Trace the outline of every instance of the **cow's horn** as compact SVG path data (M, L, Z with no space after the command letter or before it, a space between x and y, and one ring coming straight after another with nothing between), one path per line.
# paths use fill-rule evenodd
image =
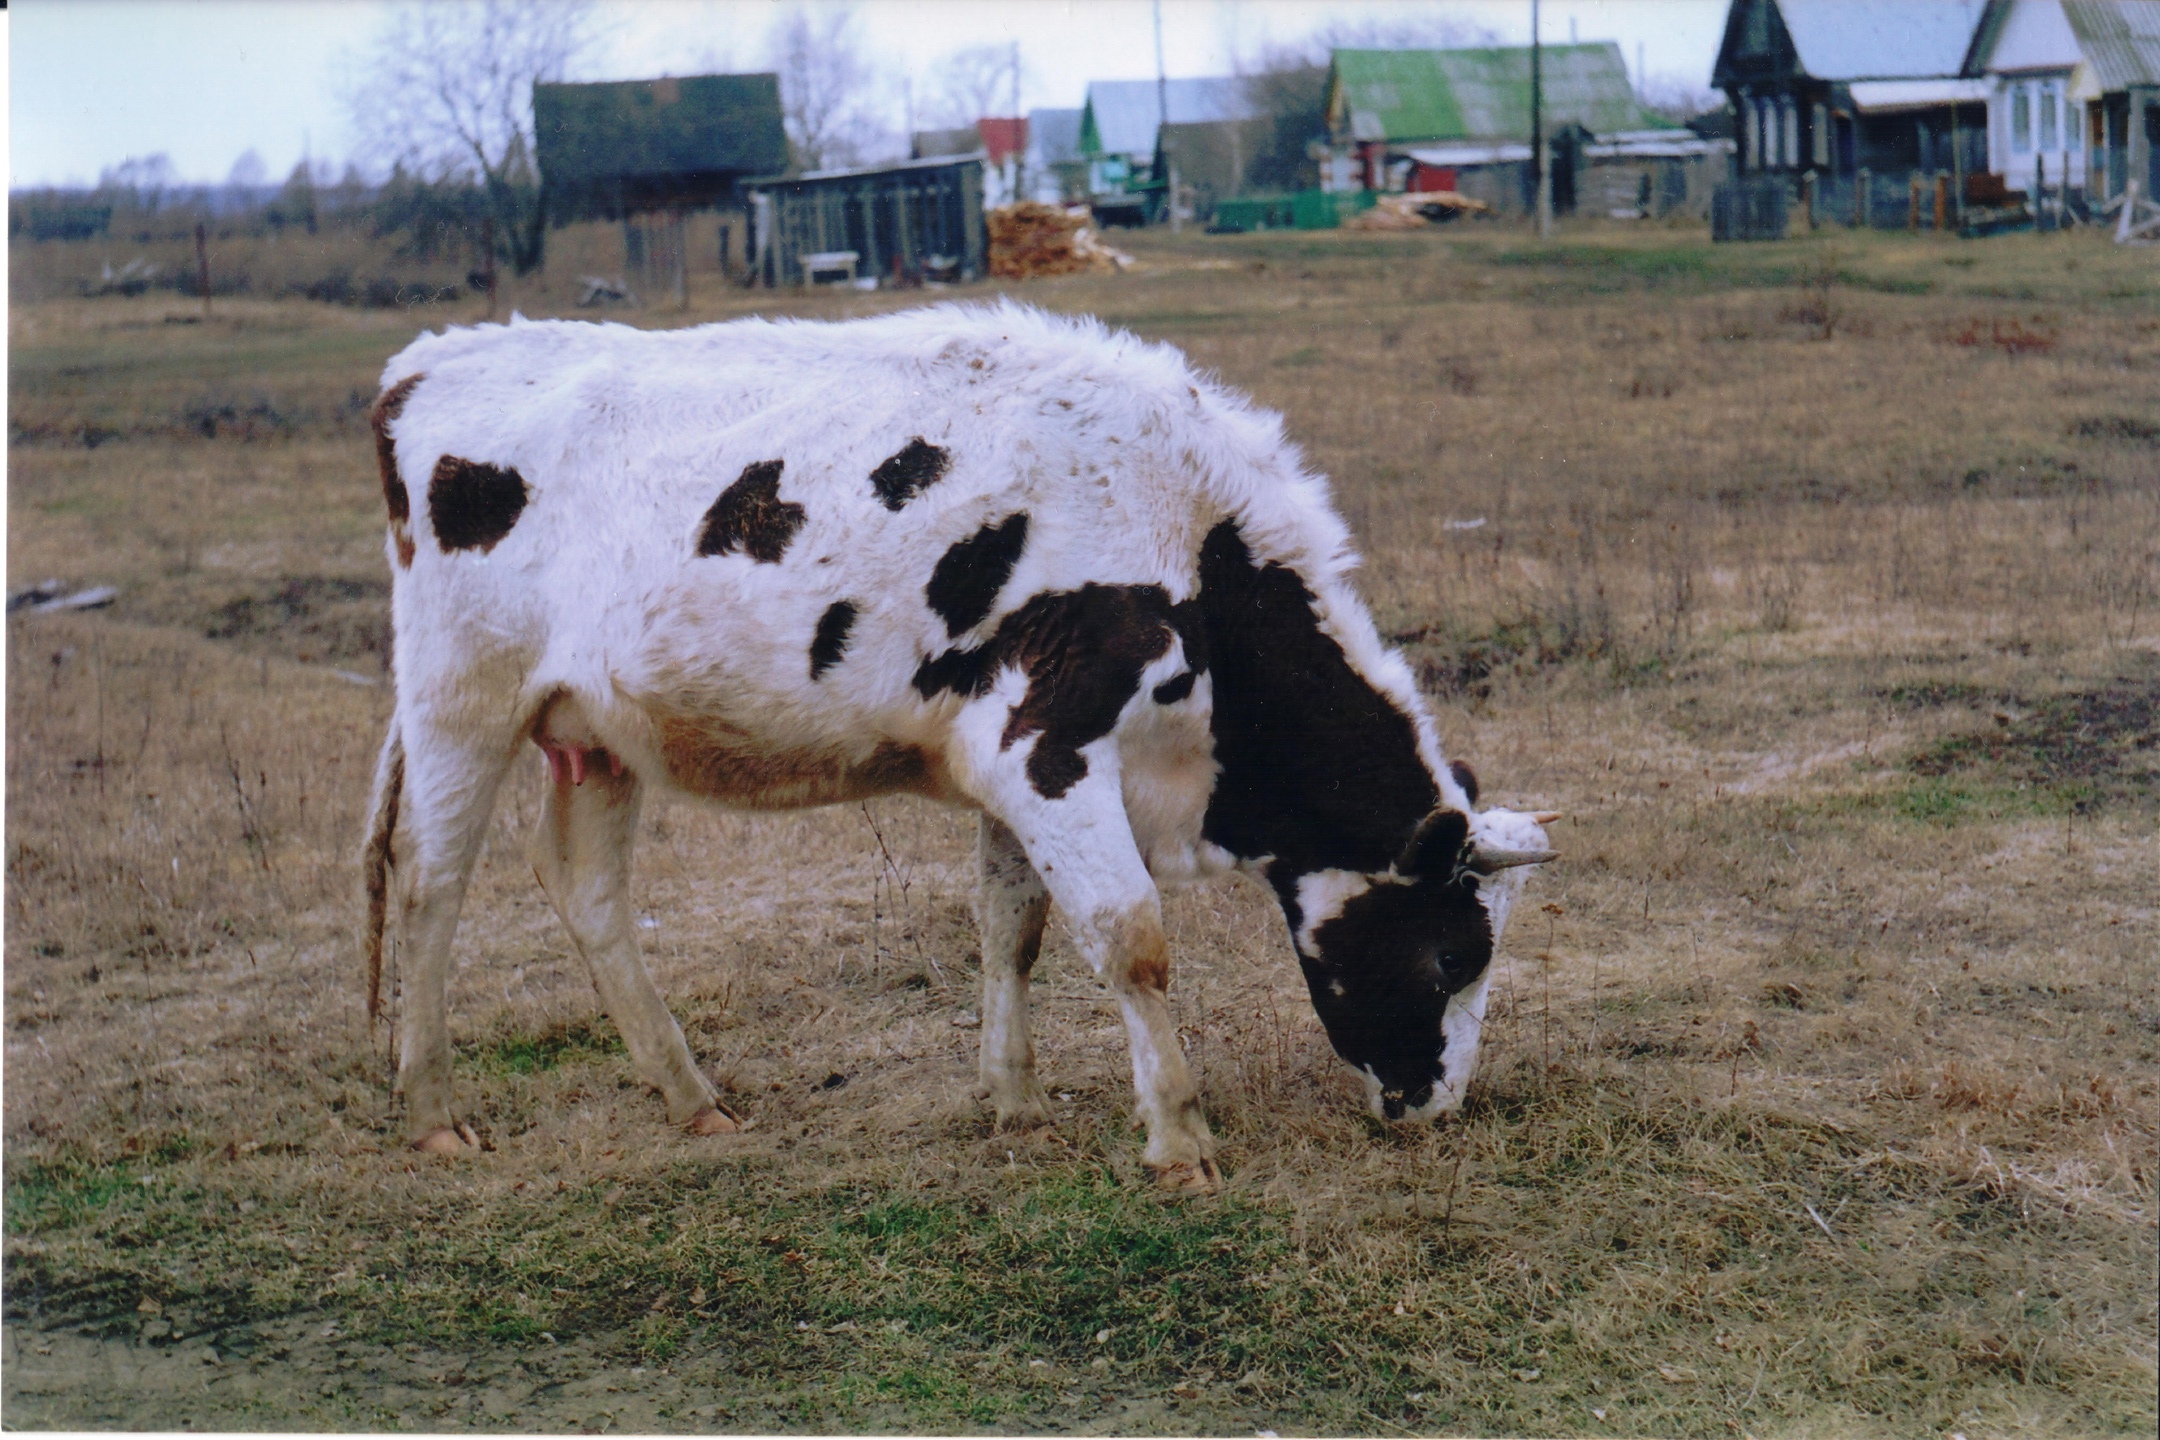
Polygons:
M1481 844L1473 847L1470 868L1478 873L1489 873L1508 868L1546 863L1557 858L1557 852L1548 849L1522 850Z
M1534 812L1531 818L1540 825L1552 824L1564 818L1564 812L1554 811Z

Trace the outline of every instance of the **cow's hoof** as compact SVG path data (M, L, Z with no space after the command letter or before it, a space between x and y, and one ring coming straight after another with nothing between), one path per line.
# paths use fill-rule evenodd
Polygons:
M1036 1100L1030 1100L997 1109L993 1128L999 1132L1013 1132L1047 1130L1053 1126L1053 1118L1046 1103Z
M726 1135L739 1132L743 1127L740 1117L715 1102L702 1108L688 1121L684 1127L689 1134L696 1136Z
M1196 1162L1175 1162L1165 1165L1150 1165L1158 1187L1167 1191L1185 1194L1213 1194L1221 1189L1221 1177L1212 1160L1204 1158Z
M460 1154L469 1148L477 1148L477 1138L469 1141L466 1137L472 1134L469 1127L461 1125L454 1127L443 1127L411 1141L411 1149L422 1153L441 1156L452 1156Z

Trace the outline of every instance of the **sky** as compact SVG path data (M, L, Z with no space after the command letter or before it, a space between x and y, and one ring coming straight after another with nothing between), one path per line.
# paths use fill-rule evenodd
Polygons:
M339 169L359 155L346 101L372 40L393 7L385 0L15 0L9 11L10 187L95 183L101 171L126 159L165 153L186 181L223 181L242 152L256 150L272 178L283 178L305 154ZM1080 105L1090 79L1150 78L1156 73L1152 0L862 0L852 7L868 53L893 73L922 85L940 58L966 45L1019 43L1023 61L1022 109ZM1442 17L1514 44L1529 40L1528 0L1161 0L1164 60L1171 76L1226 74L1331 22L1385 24ZM572 79L627 79L765 68L765 38L786 7L777 0L596 0L605 37ZM1725 0L1544 0L1542 27L1547 43L1616 39L1632 76L1645 71L1654 85L1705 88L1726 9ZM897 83L886 98L897 132L903 107Z

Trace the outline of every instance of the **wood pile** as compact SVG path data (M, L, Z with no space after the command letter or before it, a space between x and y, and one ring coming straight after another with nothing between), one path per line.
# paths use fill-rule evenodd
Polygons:
M1489 213L1490 206L1452 191L1384 194L1377 199L1373 207L1348 218L1342 224L1346 229L1399 231L1424 229L1429 223L1442 223L1464 215Z
M992 210L986 219L989 233L989 274L995 278L1020 279L1081 273L1117 271L1132 263L1132 257L1102 243L1091 228L1089 212L1080 206L1072 209L1036 202L1025 202Z

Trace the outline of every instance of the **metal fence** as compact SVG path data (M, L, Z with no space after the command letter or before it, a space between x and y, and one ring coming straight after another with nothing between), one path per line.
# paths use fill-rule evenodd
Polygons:
M1717 186L1712 196L1711 214L1713 242L1729 242L1783 239L1790 220L1791 184L1783 175L1741 177Z

